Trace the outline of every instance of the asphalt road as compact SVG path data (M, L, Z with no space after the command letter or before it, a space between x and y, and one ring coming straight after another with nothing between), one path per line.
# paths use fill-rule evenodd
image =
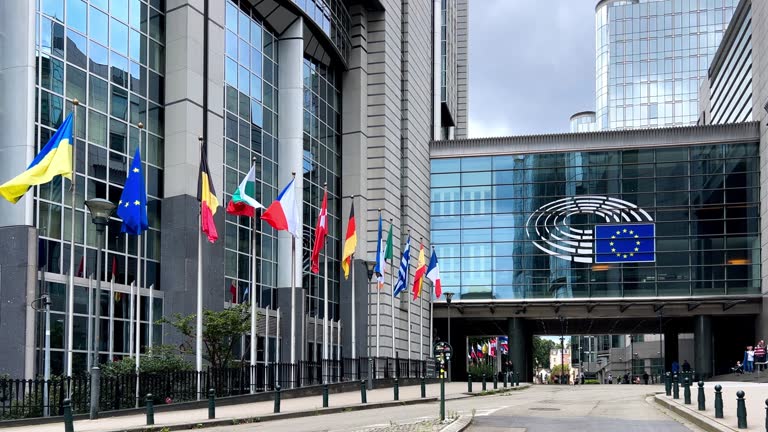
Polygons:
M474 421L469 431L556 432L568 431L673 432L688 432L692 431L645 401L647 396L655 391L661 391L661 387L634 385L596 385L579 387L538 385L526 390L513 392L505 395L486 396L447 401L446 408L449 416L460 414L474 414ZM300 418L296 419L209 429L218 432L230 431L341 432L364 431L417 431L432 430L416 423L435 419L438 414L438 404L434 403Z

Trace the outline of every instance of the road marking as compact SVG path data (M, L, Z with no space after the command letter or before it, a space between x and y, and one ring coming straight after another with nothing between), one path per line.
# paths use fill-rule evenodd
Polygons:
M494 408L478 410L475 410L475 414L473 414L477 417L482 416L488 416L498 411L509 407L506 405ZM460 411L461 414L471 414L471 411L468 412Z

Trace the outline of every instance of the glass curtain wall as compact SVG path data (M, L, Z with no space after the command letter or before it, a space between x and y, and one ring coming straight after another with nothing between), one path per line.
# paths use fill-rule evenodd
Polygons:
M141 153L147 182L149 229L142 238L142 286L159 288L160 228L160 199L163 195L164 73L165 20L162 1L130 0L120 2L103 0L47 0L36 3L35 30L35 51L37 67L36 103L36 152L45 144L72 109L69 99L77 98L81 104L77 111L75 258L75 277L99 276L96 268L97 234L84 205L85 199L102 198L118 203L130 160L139 144L139 121L145 124ZM66 293L65 275L69 268L71 201L69 182L59 178L35 189L34 210L40 237L41 263L47 273L48 287L53 298L52 329L53 373L61 373L63 367ZM121 293L110 300L108 292L102 295L102 310L107 312L111 300L115 303L115 353L118 358L128 353L128 298L125 285L136 281L137 259L137 239L120 233L121 220L114 216L107 226L103 280L114 278ZM85 370L86 362L86 340L88 291L82 279L76 279L73 371ZM162 316L162 299L155 298L155 317ZM142 299L142 320L148 320L148 300ZM101 334L109 334L106 316L101 323ZM142 340L147 341L147 323L142 325ZM107 352L107 338L102 338L101 352ZM158 330L153 333L157 338L162 333Z
M465 299L563 298L751 294L760 292L759 148L756 143L744 143L687 147L630 149L621 151L562 153L433 159L431 182L431 239L440 258L442 282L446 290L455 292ZM540 207L558 199L585 195L608 196L633 203L650 214L655 224L655 262L600 265L569 261L543 252L534 246L528 230L528 218ZM564 222L574 229L592 229L596 223L605 223L593 214L569 215Z

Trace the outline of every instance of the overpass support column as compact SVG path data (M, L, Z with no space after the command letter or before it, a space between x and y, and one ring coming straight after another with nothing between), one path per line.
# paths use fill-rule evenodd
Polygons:
M699 315L694 317L694 368L698 374L708 377L713 375L713 352L712 317L707 315Z
M526 320L522 318L510 318L508 321L508 330L510 358L513 363L515 372L519 373L521 380L528 381L532 380L533 361L532 360L532 336Z
M664 330L664 365L665 371L672 371L672 363L676 361L681 362L679 358L678 337L678 330Z

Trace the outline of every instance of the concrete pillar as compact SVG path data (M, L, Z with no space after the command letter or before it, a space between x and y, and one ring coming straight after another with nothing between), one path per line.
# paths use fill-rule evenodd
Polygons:
M678 338L678 332L675 330L666 330L664 333L664 363L665 371L671 371L672 362L677 361L680 363L679 355Z
M694 317L694 361L693 366L697 373L707 377L713 375L713 348L712 325L712 317L705 315L698 315Z
M279 117L278 134L280 144L278 166L278 189L284 187L291 179L291 173L296 172L295 185L297 199L301 200L303 196L303 66L303 18L298 18L279 36L279 98L278 113ZM296 360L303 360L304 342L302 323L304 314L303 309L304 303L302 285L302 249L303 245L301 233L296 240L295 261L296 310L291 309L291 261L292 242L290 233L282 231L278 233L278 276L277 283L279 288L278 303L282 311L281 332L282 338L281 351L282 361L294 361L290 357L292 343L291 332L291 314L295 320L296 331L295 338ZM303 212L299 211L299 225L301 228Z
M510 318L508 321L508 330L510 359L512 360L515 372L520 373L521 380L530 380L532 362L530 358L532 354L532 344L531 335L526 320L522 318Z
M22 172L33 159L35 150L34 134L35 124L35 78L36 74L35 59L35 1L2 1L0 5L0 66L0 139L0 184ZM33 225L33 195L29 193L14 205L0 198L0 226Z

